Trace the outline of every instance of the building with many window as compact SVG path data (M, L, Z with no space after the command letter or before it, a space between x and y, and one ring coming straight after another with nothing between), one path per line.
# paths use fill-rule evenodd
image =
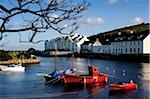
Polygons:
M134 31L126 32L120 32L108 34L102 33L104 34L100 34L98 38L95 38L96 41L91 41L85 42L82 46L81 52L84 53L89 53L87 52L94 53L111 54L150 54L150 46L149 41L150 43L150 37L149 30L145 30L147 31L138 32L138 33Z
M72 35L67 35L53 39L49 41L46 41L45 44L45 49L46 51L50 51L52 54L57 48L58 53L61 54L65 54L69 53L73 51L79 53L81 49L81 45L86 41L89 41L86 36L78 34L70 34Z

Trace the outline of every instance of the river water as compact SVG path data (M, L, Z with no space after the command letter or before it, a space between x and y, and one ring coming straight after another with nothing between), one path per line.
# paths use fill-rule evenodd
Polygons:
M50 73L54 71L55 64L57 68L58 69L62 69L66 67L66 66L71 67L72 62L70 58L61 57L57 57L56 62L54 57L39 57L42 63L33 65L27 65L26 67L26 71L22 73L18 73L4 72L0 71L0 98L3 99L31 99L35 98L37 99L44 98L49 98L70 99L81 99L79 98L85 99L83 98L90 99L142 99L149 99L150 93L150 64L146 63L137 63L118 61L95 59L75 58L74 60L74 64L76 69L76 73L81 74L87 74L87 67L90 65L95 65L99 68L101 72L110 74L109 75L109 84L120 81L125 82L127 82L132 79L133 80L138 84L138 88L137 89L126 92L120 92L115 93L111 92L108 86L108 85L101 86L97 86L93 85L94 86L72 87L67 87L63 84L61 84L44 85L45 80L43 76L40 76L40 74L45 73Z

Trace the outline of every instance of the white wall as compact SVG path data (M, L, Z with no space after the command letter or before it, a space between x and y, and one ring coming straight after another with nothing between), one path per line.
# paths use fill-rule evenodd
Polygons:
M93 45L92 50L94 53L99 53L99 50L100 46L94 46Z
M150 54L150 34L144 39L143 44L143 53L146 54Z
M65 37L58 38L48 41L45 45L45 50L49 50L53 49L54 51L55 47L55 42L57 44L57 48L58 50L61 49L67 49L68 51L68 48L71 52L73 47L74 52L78 52L79 53L81 49L81 44L82 44L86 41L88 41L87 37L80 35L76 34L71 37L69 35L67 39L65 39ZM73 39L76 38L73 42L72 38Z
M110 46L111 52L111 54L142 54L143 52L143 42L141 40L137 40L135 41L124 41L116 42L112 42Z

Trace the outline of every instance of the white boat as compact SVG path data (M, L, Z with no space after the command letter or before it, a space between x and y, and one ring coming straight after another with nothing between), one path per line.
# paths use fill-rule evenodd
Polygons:
M3 71L17 72L24 72L25 71L25 67L21 66L22 65L11 64L9 65L0 65L0 70Z

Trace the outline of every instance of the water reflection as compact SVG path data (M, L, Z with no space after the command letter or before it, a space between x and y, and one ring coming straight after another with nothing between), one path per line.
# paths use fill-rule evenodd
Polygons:
M109 93L110 96L116 96L125 95L129 95L127 96L134 94L132 93L136 91L136 89L131 89L129 90L120 90L114 91L110 90Z
M99 68L102 73L108 73L109 75L109 83L119 82L117 81L127 82L132 79L133 80L139 85L138 89L132 91L126 94L126 93L122 92L118 94L119 93L110 92L108 87L106 86L108 85L102 86L94 86L96 85L90 86L85 86L67 87L62 84L56 85L51 85L45 86L44 83L45 80L44 77L35 75L38 73L50 73L54 71L55 63L55 58L51 57L40 57L41 63L39 64L34 65L30 65L26 67L26 71L23 73L8 73L0 72L0 88L1 94L4 98L16 96L26 98L52 98L59 98L64 99L68 98L69 99L73 97L74 98L103 98L108 99L112 98L114 99L118 98L118 96L124 99L129 98L135 98L148 99L149 95L150 69L150 64L144 63L140 64L140 63L125 62L117 61L102 60L98 59L93 59L75 58L75 65L77 69L77 70L80 74L85 73L87 73L88 69L87 66L91 65L95 65ZM57 65L58 69L63 69L67 66L71 67L71 58L59 57L57 59Z
M75 58L75 63L74 61L76 70L75 72L78 74L82 74L84 75L88 74L88 64L87 64L85 59L83 58Z
M82 91L83 90L84 91L83 96L88 97L95 97L99 95L97 94L99 94L105 90L106 87L107 89L107 85L105 84L98 85L94 84L95 85L91 84L87 84L89 85L83 84L66 84L64 87L64 92L71 92Z
M142 65L141 74L142 75L141 78L143 80L149 80L150 78L150 64L148 64L142 63L144 64L140 64Z
M93 86L89 86L88 85L87 90L90 96L94 96L94 97L98 95L100 92L104 91L104 90L106 86L102 85L101 86L95 85Z

